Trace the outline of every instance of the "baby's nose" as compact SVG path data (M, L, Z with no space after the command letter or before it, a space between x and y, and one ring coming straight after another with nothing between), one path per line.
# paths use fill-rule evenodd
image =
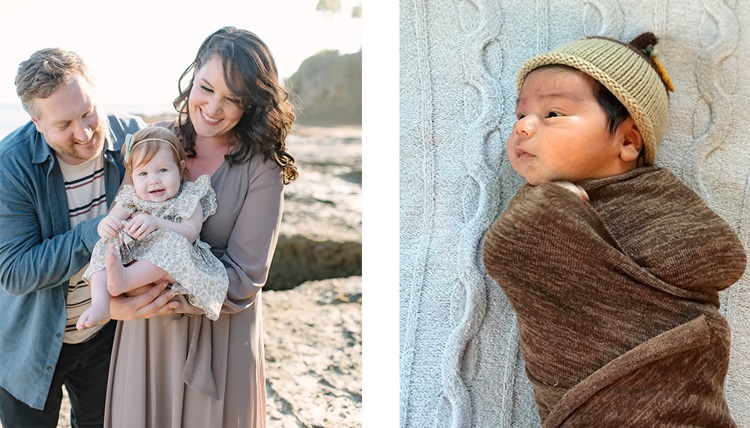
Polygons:
M518 119L514 126L514 133L528 137L533 135L535 131L536 127L535 121L532 116L525 116L522 118Z

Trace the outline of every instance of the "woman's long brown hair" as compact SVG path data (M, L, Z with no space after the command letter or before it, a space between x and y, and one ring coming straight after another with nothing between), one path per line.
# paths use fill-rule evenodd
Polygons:
M178 125L188 157L194 157L196 132L188 114L188 104L190 92L193 87L193 72L201 67L213 55L217 55L222 61L225 80L230 91L240 99L244 114L234 129L235 136L240 142L226 157L230 165L245 162L256 155L263 155L266 160L271 159L282 168L283 184L288 184L297 178L299 173L294 158L289 152L286 145L286 139L295 120L294 108L289 99L289 93L279 82L276 64L266 44L252 32L232 27L224 27L209 36L202 43L193 62L183 73L179 80L180 94L174 101L173 105L179 113ZM189 82L183 87L184 80Z

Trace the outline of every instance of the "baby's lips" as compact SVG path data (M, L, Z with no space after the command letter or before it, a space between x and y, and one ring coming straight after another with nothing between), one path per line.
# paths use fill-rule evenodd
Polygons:
M533 154L530 153L523 149L519 147L515 149L515 152L517 157L520 158L529 157L533 157Z

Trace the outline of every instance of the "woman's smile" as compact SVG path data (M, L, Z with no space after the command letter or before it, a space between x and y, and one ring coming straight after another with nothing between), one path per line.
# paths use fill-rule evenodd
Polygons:
M200 109L201 115L205 121L209 123L210 124L215 124L221 121L221 119L219 119L213 118L206 114L206 112L202 109Z

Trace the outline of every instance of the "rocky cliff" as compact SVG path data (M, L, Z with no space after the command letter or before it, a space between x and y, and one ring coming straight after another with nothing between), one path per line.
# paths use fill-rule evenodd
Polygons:
M340 55L338 51L322 51L302 62L297 72L287 79L285 85L294 93L293 100L298 110L298 122L304 125L327 126L352 125L360 125L362 120L362 50L356 53Z

